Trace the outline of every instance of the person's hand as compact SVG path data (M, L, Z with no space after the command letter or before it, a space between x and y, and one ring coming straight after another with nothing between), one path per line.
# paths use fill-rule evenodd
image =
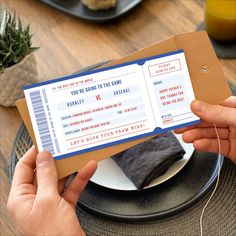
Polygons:
M192 102L191 107L193 113L194 113L202 120L200 124L188 127L175 130L174 132L178 134L182 133L182 140L188 143L193 143L195 149L202 151L206 151L211 152L218 153L219 148L216 134L213 123L217 128L220 140L221 146L221 152L224 156L230 158L236 164L236 97L232 96L227 99L220 105L211 105L200 101L196 101Z
M85 234L80 225L75 212L75 206L81 193L89 180L95 172L97 164L94 160L90 162L82 168L70 184L65 189L66 178L63 179L58 182L57 172L53 158L48 152L42 152L37 155L35 147L32 147L19 161L16 166L11 188L8 200L7 207L24 235L46 235L50 236L55 235L75 235L79 236Z

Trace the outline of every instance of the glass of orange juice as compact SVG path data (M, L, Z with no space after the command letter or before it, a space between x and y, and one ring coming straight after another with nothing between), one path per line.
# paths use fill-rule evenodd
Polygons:
M210 36L216 40L224 42L236 41L236 0L206 0L205 3L205 21L206 29L209 35Z

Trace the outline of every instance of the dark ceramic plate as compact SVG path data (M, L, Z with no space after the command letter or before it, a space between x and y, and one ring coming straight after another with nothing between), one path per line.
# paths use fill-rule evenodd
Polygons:
M146 220L162 218L174 215L192 206L206 194L212 187L218 175L218 168L222 166L224 159L213 153L199 152L195 151L185 167L173 177L167 181L161 184L151 188L139 191L121 191L102 187L90 181L81 195L78 205L91 212L92 213L117 220L126 222L129 221L146 221ZM90 70L99 67L107 62L102 62L79 71L81 72Z
M142 221L170 216L178 213L190 207L206 194L216 180L218 171L218 164L222 167L223 158L218 158L217 154L195 152L187 164L179 173L169 180L157 186L147 189L139 191L126 191L112 190L95 184L89 181L89 183L80 197L79 206L80 206L96 214L122 221Z
M223 162L223 158L218 158L217 154L195 152L185 167L177 174L166 182L151 188L139 191L122 191L109 189L95 184L90 181L81 195L78 205L95 214L121 221L146 221L146 220L162 218L176 214L192 206L209 191L217 178L218 170L218 165L222 166ZM11 181L18 158L16 157L21 157L32 144L32 141L24 124L22 124L17 134L13 147L9 169L9 177Z
M218 166L222 166L223 162L223 158L219 158L216 154L201 152L194 152L190 160L182 170L172 178L161 184L151 188L139 191L122 191L109 189L95 184L90 181L81 195L78 205L95 214L122 221L143 221L151 219L167 217L178 213L190 207L194 204L210 190L216 180L218 172ZM32 141L23 123L17 134L13 147L9 169L9 177L11 181L18 158L24 154L28 148L32 145ZM108 62L104 62L90 66L79 71L82 72L94 69Z
M40 0L43 2L53 7L69 14L85 20L91 21L99 23L103 23L108 21L113 20L121 16L129 11L139 4L143 0L118 0L116 7L110 9L104 10L94 11L90 10L85 6L84 6L80 0Z

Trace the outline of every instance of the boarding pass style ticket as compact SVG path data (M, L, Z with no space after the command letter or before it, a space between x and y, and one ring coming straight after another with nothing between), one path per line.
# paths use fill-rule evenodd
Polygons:
M190 109L190 104L194 99L194 95L183 49L173 52L159 55L109 67L26 86L25 85L24 91L39 151L44 150L48 150L57 160L78 154L87 152L151 135L181 127L194 124L199 122L199 118L192 113Z

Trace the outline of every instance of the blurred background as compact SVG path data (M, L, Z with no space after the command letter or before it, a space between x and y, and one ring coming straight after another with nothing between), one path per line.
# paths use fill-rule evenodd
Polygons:
M46 4L39 0L2 0L2 5L11 10L15 10L22 19L24 24L30 24L31 31L34 33L33 40L34 45L41 47L35 54L37 59L39 76L44 80L50 79L72 73L83 67L102 61L119 58L149 45L177 34L193 31L195 31L198 25L204 18L204 0L145 0L124 15L112 22L108 21L101 24L85 21L77 17L69 15ZM221 61L226 77L230 79L229 66L231 70L235 61ZM55 0L51 2L75 2L77 1ZM128 0L121 0L124 2Z
M113 9L104 10L103 13L89 10L78 0L54 0L48 1L42 0L1 0L1 6L20 16L23 25L30 25L30 30L33 34L32 41L32 45L40 48L34 52L37 64L38 79L43 81L71 74L87 66L104 61L117 59L131 53L174 35L195 31L200 23L204 21L204 0L150 0L136 1L120 0L119 4ZM22 121L15 107L8 107L0 106L0 131L1 191L0 210L1 216L0 235L20 235L18 230L7 213L6 206L7 197L9 192L10 186L8 178L8 165L14 140ZM219 61L226 78L232 85L236 85L236 60L221 58Z

